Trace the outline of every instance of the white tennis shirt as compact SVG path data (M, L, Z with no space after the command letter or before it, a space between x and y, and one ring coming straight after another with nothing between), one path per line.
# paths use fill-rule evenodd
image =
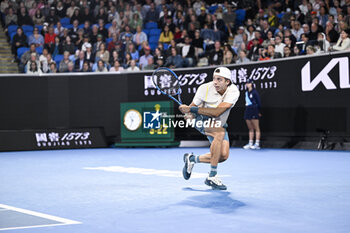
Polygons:
M209 82L201 85L198 89L193 100L193 102L196 106L200 107L209 108L216 108L219 104L223 102L227 103L232 104L231 108L228 109L215 119L221 121L221 125L225 124L228 118L231 109L235 104L237 101L239 97L240 93L236 85L232 84L228 87L223 95L219 94L216 90L214 86L213 81Z

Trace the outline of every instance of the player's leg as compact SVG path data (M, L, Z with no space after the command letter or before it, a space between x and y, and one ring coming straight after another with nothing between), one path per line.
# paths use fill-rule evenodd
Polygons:
M210 149L211 156L210 161L211 169L209 175L205 180L205 184L212 187L213 189L226 190L227 188L221 181L217 176L217 166L221 157L222 153L223 143L225 137L226 131L224 128L220 127L216 128L206 128L205 131L206 135L209 136L213 137L213 140L211 144Z
M221 154L219 159L219 163L223 162L228 159L229 155L229 141L227 140L223 140L221 150ZM204 154L196 156L193 157L192 161L196 163L210 163L211 161L211 153L209 152Z
M252 145L253 147L254 141L254 127L253 120L249 119L247 119L246 122L249 132L249 143L242 148L247 149L251 149Z
M252 149L260 149L260 141L261 133L259 125L259 119L252 119L251 121L254 129L255 131L255 136L256 140L254 145L253 145Z

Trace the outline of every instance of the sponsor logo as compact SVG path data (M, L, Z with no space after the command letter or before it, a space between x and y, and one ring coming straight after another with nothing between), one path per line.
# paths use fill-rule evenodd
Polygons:
M324 87L328 90L334 90L338 88L334 83L328 73L333 70L339 64L339 85L340 89L350 88L349 65L348 57L342 57L340 58L333 58L316 76L312 81L311 78L311 68L310 61L305 64L301 71L301 87L303 92L314 90L318 85L322 83Z
M38 147L43 148L51 147L55 147L59 148L61 146L85 146L92 145L92 141L90 139L90 132L67 132L63 134L61 134L57 132L52 132L48 133L44 132L36 132L35 135L36 143Z

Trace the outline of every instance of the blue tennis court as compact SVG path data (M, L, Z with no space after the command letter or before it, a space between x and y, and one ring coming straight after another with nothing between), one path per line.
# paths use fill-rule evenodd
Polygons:
M182 177L181 171L183 166L182 157L185 152L193 152L199 154L207 152L208 148L138 149L111 149L100 149L16 152L0 153L0 230L17 233L62 233L104 233L109 232L142 233L186 232L197 233L213 232L224 233L234 232L245 233L307 233L348 233L350 228L350 156L348 152L263 149L256 151L231 148L229 160L218 165L218 173L224 183L228 186L228 191L213 191L203 183L209 169L209 164L196 164L191 179L186 182Z

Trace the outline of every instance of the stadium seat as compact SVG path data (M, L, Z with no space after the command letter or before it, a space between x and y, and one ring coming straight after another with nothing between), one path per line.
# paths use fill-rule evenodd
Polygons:
M55 63L56 61L57 69L58 67L60 62L63 58L64 56L60 54L57 54L54 58Z
M12 32L16 32L18 27L17 25L9 25L7 29L8 29L8 33L10 34Z
M29 25L23 25L22 28L24 32L33 32L33 28L34 30L33 26Z
M16 31L9 33L10 39L11 43L13 39L13 38L16 33Z
M70 24L70 18L66 17L64 19L63 17L60 21L63 27L66 27L66 25Z
M80 28L84 28L84 24L79 24L78 26L79 30Z
M108 30L111 25L112 27L112 24L110 23L107 24L106 23L104 27Z
M243 9L238 9L234 12L236 12L236 25L238 25L238 26L242 25L245 19L246 13L247 12Z
M37 47L36 50L36 51L40 56L43 52L43 48L41 47Z
M107 47L108 45L113 39L114 38L112 38L107 38L106 41Z
M149 36L158 36L159 37L161 33L161 30L159 29L150 29L149 34Z
M163 47L165 51L166 50L169 48L170 44L166 43L163 43Z
M145 24L145 29L154 29L158 28L158 26L156 22L149 22Z
M41 32L43 28L43 25L35 25L35 27L39 29L39 32Z
M142 30L145 34L146 32L146 34L149 38L149 34L151 29L144 29Z
M17 56L19 60L23 54L30 49L28 48L30 47L19 47L17 50Z
M150 36L148 41L150 42L148 43L158 43L159 39L159 36Z
M158 45L158 43L149 43L149 47L150 46L152 51L156 50L155 49Z
M25 32L23 33L27 36L27 40L33 33L34 32L31 32L27 31L29 32Z
M73 28L73 25L72 24L68 24L64 26L65 28L69 29Z

